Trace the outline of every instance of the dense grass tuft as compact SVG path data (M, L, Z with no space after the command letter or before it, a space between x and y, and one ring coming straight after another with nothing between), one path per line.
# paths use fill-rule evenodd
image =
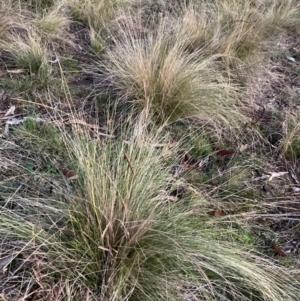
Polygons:
M121 39L115 41L115 46L107 51L106 58L107 64L103 66L106 70L106 76L112 80L107 93L111 93L126 103L130 103L141 110L149 110L161 121L167 120L172 121L187 117L193 117L200 120L209 120L214 116L215 122L233 123L238 117L238 113L233 109L236 102L236 90L218 70L217 56L207 57L206 53L200 50L191 54L186 51L189 44L189 37L179 37L176 32L177 28L169 21L162 21L156 34L150 34L145 37L137 37L130 32L123 30Z
M176 185L171 169L165 167L169 150L156 147L157 142L168 142L161 141L159 129L154 136L147 125L141 127L140 123L123 126L122 135L115 140L99 141L87 141L80 132L72 138L65 136L64 140L74 168L79 177L77 182L55 198L26 199L12 197L11 201L30 212L30 216L22 209L16 211L3 207L1 213L1 236L22 242L17 252L23 254L23 249L31 248L32 255L27 259L34 268L36 259L50 264L40 264L40 273L35 276L35 283L42 283L36 293L46 296L47 287L59 285L68 281L72 284L69 294L74 297L79 286L86 292L90 290L92 295L103 300L183 300L191 298L195 300L285 300L295 300L299 293L290 280L289 272L246 247L232 241L227 229L206 213L207 201L192 189L187 196L176 200L169 196ZM56 296L57 300L63 300L64 295ZM63 284L60 293L65 293ZM230 231L233 236L235 229Z

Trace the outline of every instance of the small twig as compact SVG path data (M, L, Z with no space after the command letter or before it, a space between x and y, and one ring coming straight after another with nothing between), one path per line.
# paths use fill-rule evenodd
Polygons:
M274 243L272 245L273 249L277 252L277 254L283 257L287 257L287 254L283 251L282 250L279 246Z
M20 113L21 114L17 114L12 116L8 116L0 117L0 120L8 120L16 117L19 116L24 115Z
M128 163L130 170L131 168L132 174L134 174L134 170L130 162L130 160L128 155L125 151L124 153L124 158L127 162Z

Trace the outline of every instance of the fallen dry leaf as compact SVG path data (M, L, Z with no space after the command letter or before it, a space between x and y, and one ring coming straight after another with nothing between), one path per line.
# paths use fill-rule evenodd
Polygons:
M34 120L38 122L40 122L44 121L43 119L39 118L26 117L19 119L12 117L14 118L10 117L5 123L5 128L3 134L4 137L7 137L9 133L9 125L17 125L29 119L30 120ZM2 119L6 119L9 117L7 117L7 116L0 119L4 120Z
M260 176L253 179L253 181L262 180L268 179L266 180L269 181L270 181L275 178L280 177L284 175L288 174L288 172L271 172L269 173L263 174Z
M223 216L223 212L218 210L214 212L214 216L217 217Z
M290 171L290 175L297 185L298 183L299 185L299 181L297 176L295 172L291 169Z
M0 69L0 76L1 78L4 74Z
M270 178L267 180L270 181L274 178L279 177L280 177L284 175L288 174L288 172L271 172L270 174Z
M286 55L287 60L288 60L292 62L296 62L295 58L290 56Z
M275 250L277 254L283 257L287 257L287 254L284 252L282 250L277 244L273 243L272 246L274 250Z
M15 111L16 107L14 105L10 107L7 111L4 116L13 115Z
M38 117L34 118L35 117L25 117L20 119L14 118L11 119L6 121L6 124L11 125L17 125L25 121L26 120L33 120L37 122L43 122L44 120Z
M174 196L166 196L166 201L175 202L178 200L178 197Z
M0 271L4 270L6 266L10 264L15 257L15 255L8 255L8 256L0 258Z
M298 187L291 187L293 191L293 192L298 193L296 192L300 192L300 188Z
M262 174L261 176L257 177L254 178L253 181L264 180L270 178L270 175L268 174Z
M10 69L12 70L7 70L8 73L15 74L19 74L24 73L27 71L23 69Z
M181 164L186 163L190 163L192 160L191 154L190 156L188 153L185 153L182 158L181 160Z
M196 158L195 158L190 155L191 154L185 153L182 158L180 164L183 168L184 170L188 170L196 168L199 162L198 162Z
M244 144L239 147L239 151L242 152L248 148L249 147L248 144Z
M236 153L235 152L231 150L227 150L223 149L225 150L219 150L215 153L219 156L223 156L221 157L228 156L232 156Z
M60 59L56 58L53 60L48 60L48 62L54 64L59 62L59 60Z
M66 177L69 181L70 180L77 179L78 177L78 176L75 172L68 169L63 169L62 172Z
M200 160L198 164L198 168L201 168L209 163L210 157L211 156L206 156L204 159Z

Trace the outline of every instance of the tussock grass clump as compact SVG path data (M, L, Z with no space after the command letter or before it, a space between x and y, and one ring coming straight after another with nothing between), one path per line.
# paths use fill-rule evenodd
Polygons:
M244 76L249 73L245 68L252 67L261 60L261 54L264 50L266 39L286 28L292 27L299 24L299 10L293 0L284 2L276 0L268 1L240 1L236 0L230 1L206 1L200 2L192 1L183 12L181 17L177 18L181 24L181 35L189 37L191 51L202 49L207 51L207 55L218 54L222 59L226 70L233 70L236 75L232 77L238 80L241 75Z
M24 11L15 6L12 1L4 1L0 3L0 12L1 16L0 25L0 47L3 42L8 40L12 33L23 33L27 30L30 25L30 21L31 13L25 10Z
M208 119L220 124L228 124L237 128L236 120L242 120L235 107L240 85L244 85L250 69L254 67L261 57L266 39L284 28L298 24L299 20L299 12L293 1L282 2L274 0L267 3L263 2L240 1L192 2L179 6L176 12L166 11L157 18L156 26L148 26L142 16L130 18L136 22L135 26L119 26L117 33L112 35L113 46L106 48L102 69L107 70L99 81L108 85L108 94L122 99L125 104L129 103L141 109L149 108L158 120L167 120L172 121L187 117L194 117L201 120Z
M173 121L185 117L193 117L204 120L214 118L215 122L235 123L239 114L233 109L236 101L236 90L218 70L217 56L209 57L200 50L192 54L187 52L189 37L177 39L176 27L170 20L161 22L158 32L149 34L143 38L124 30L120 39L115 40L115 46L107 51L105 64L106 74L111 82L108 93L121 98L123 102L131 104L140 110L149 109L161 122L166 120Z
M169 197L176 182L170 168L166 168L165 163L170 150L156 147L157 142L161 142L159 130L153 135L149 125L145 127L139 122L129 126L124 124L122 134L114 140L87 140L80 130L72 137L62 133L67 147L70 161L79 177L60 197L18 198L15 194L9 197L15 204L15 209L5 206L1 207L0 232L1 238L6 241L19 241L21 248L14 246L14 254L21 254L25 260L24 264L11 258L10 275L24 269L24 284L18 295L29 294L39 296L39 300L64 300L67 296L71 300L86 299L117 300L288 300L296 300L299 293L285 268L277 266L269 260L232 240L234 229L228 230L205 210L207 203L205 199L193 189L181 199L175 200ZM28 281L26 270L34 271L31 282ZM11 279L7 276L4 283L8 286Z
M115 17L118 10L121 7L129 1L121 0L102 0L98 1L92 0L86 0L82 1L78 0L68 0L67 2L70 7L75 20L79 21L86 25L91 27L94 30L98 32L104 29L113 19Z
M52 9L45 12L44 10L39 16L38 14L37 18L33 21L34 24L49 40L54 38L55 39L61 39L66 38L65 29L68 25L70 21L69 20L65 11L66 11L66 6L65 8L64 3L61 3L57 5L51 8Z
M117 17L121 9L127 5L131 1L121 0L102 0L98 1L92 0L86 0L82 1L78 0L68 0L67 3L70 9L70 13L74 21L79 23L83 25L86 31L85 35L84 40L88 41L89 46L94 53L99 55L104 49L105 44L105 40L110 40L108 29Z
M13 59L15 63L16 67L21 68L27 69L31 73L39 74L42 78L46 78L49 71L48 56L49 58L47 47L42 43L41 39L37 33L33 30L28 30L22 35L11 34L9 38L9 42L2 43L1 48L9 52Z

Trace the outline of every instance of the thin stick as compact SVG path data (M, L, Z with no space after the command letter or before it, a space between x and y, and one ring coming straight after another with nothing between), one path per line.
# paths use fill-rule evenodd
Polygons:
M127 153L125 151L124 154L124 158L127 162L133 174L134 174L134 171L132 165L131 165L129 157Z

